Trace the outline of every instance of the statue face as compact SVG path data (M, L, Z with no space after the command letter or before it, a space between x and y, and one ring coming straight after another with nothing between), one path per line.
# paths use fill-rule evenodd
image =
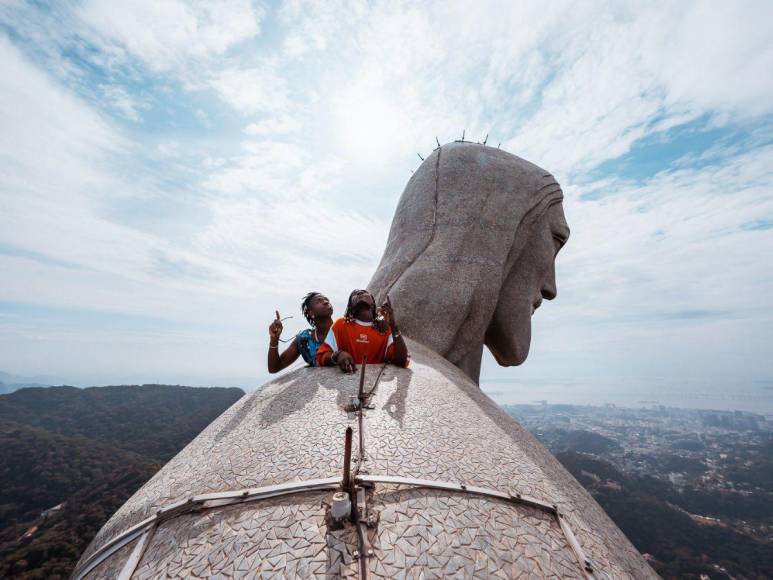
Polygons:
M477 382L479 378L483 345L487 345L501 366L521 365L528 355L531 337L531 316L545 298L552 299L557 295L553 260L569 234L560 201L563 196L560 186L549 172L510 153L478 144L450 143L435 150L411 177L399 202L384 255L368 287L380 301L390 295L405 334L440 354Z
M551 206L536 222L529 226L523 237L515 242L522 247L503 284L492 320L486 332L485 343L501 366L510 366L522 364L528 356L531 337L531 317L545 299L550 300L556 297L555 260L557 253L569 237L569 229L565 219L562 204L558 203Z

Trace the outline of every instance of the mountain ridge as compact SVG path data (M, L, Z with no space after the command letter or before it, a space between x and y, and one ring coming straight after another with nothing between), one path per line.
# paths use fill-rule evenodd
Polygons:
M0 503L0 577L26 579L67 579L82 552L102 525L134 492L205 427L245 393L237 388L208 388L160 385L123 385L117 386L80 388L69 386L24 388L9 394L0 394L0 488L4 490Z
M165 461L179 451L177 444L182 437L190 440L226 408L245 393L241 389L217 387L208 388L150 384L146 385L125 385L83 388L68 386L23 388L13 393L0 396L0 423L14 423L38 428L63 435L78 435L111 443L120 448ZM215 414L201 411L212 405L222 410Z

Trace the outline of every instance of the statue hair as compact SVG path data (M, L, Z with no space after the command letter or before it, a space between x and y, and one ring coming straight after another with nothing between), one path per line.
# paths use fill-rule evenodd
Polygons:
M377 301L382 301L389 293L405 334L431 348L455 364L469 354L481 348L504 281L526 244L523 237L549 208L563 200L562 190L551 174L531 163L504 151L479 144L453 143L438 148L416 170L406 186L397 207L381 262L368 286ZM436 292L441 285L451 286L453 292Z

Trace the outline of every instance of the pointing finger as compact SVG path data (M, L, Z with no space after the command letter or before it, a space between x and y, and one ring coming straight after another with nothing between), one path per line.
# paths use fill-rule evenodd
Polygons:
M280 315L278 310L275 311L276 315L276 320L279 321L280 319Z

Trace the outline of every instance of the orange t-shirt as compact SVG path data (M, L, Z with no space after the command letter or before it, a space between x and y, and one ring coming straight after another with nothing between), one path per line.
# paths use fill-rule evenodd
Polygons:
M378 364L392 361L394 350L393 339L390 330L385 334L381 334L373 328L372 324L356 320L350 322L340 317L332 326L325 339L318 349L316 354L317 366L324 366L327 361L335 352L344 351L352 355L355 363L361 364L364 356L368 363ZM404 365L409 366L409 356Z

